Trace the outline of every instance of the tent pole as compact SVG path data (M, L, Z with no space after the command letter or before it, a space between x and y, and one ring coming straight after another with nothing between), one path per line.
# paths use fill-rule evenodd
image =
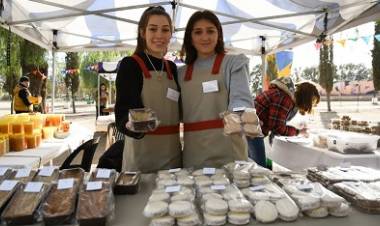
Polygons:
M111 104L112 96L112 81L109 81L109 93L110 95L108 99L108 104Z
M265 43L266 37L262 36L260 36L261 42L261 55L262 65L261 69L262 79L262 91L264 91L264 86L266 70L266 54Z
M97 95L98 93L97 98L97 104L96 102L97 110L97 114L99 118L100 115L100 97L101 93L99 92L100 90L100 74L98 73L97 89Z
M54 113L54 109L55 93L55 56L56 52L55 49L52 49L52 97L51 102L52 100L51 105L51 112Z

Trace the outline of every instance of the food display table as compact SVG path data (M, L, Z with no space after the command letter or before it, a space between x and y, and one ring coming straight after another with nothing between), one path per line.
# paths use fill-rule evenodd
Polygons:
M4 166L18 168L22 168L21 166L36 168L40 167L46 164L51 163L53 159L59 156L63 153L68 151L72 151L85 141L91 139L93 135L91 131L88 129L75 123L73 123L70 130L70 134L67 138L63 139L56 139L44 140L38 148L31 149L27 149L23 151L17 152L10 152L5 154L4 156L0 157L0 166Z
M149 219L144 217L142 213L146 203L154 187L155 175L151 174L146 174L141 177L140 191L134 195L124 195L116 196L115 218L110 225L115 226L142 226L149 225ZM352 213L348 217L340 218L330 216L322 219L314 219L307 217L303 217L293 222L288 222L278 221L274 223L267 224L259 223L253 219L249 225L272 225L277 226L281 225L288 226L302 226L306 225L311 226L321 226L325 225L344 226L354 226L359 225L372 226L379 225L380 215L373 215L362 213L353 208Z
M378 150L373 153L363 154L344 154L313 146L311 142L307 144L297 143L291 141L286 137L275 137L273 140L272 148L267 154L269 158L280 165L292 170L299 171L307 168L321 165L332 166L337 166L347 164L365 166L377 169L380 169L380 153Z

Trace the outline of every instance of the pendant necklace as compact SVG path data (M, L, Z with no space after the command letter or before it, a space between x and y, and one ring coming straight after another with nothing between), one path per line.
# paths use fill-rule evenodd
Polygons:
M148 59L148 60L153 68L157 75L158 80L161 81L163 77L162 74L163 74L164 62L162 58L162 66L160 72L158 72L151 60L149 56L146 52L146 51L144 52L146 56Z

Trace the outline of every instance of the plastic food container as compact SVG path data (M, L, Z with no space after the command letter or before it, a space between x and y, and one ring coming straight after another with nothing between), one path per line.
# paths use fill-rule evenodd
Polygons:
M139 187L140 175L142 175L138 172L121 172L117 180L116 185L114 189L114 193L117 194L136 194L138 191Z
M129 119L132 124L132 127L133 131L138 132L148 132L154 130L158 125L158 121L155 112L148 108L142 108L138 109L130 109L129 112Z
M327 139L327 145L329 150L337 151L337 152L350 154L355 153L370 153L374 151L377 147L377 144L379 137L375 136L363 136L358 134L357 136L353 135L332 136L332 135L328 136Z

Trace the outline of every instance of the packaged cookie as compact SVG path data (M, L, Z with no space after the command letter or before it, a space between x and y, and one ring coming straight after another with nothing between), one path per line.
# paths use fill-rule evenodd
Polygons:
M119 175L117 181L116 179L116 184L114 188L114 193L117 194L135 194L138 192L139 188L140 179L141 175L140 172L121 172Z
M60 171L59 175L59 179L64 179L73 178L78 181L79 186L80 185L83 183L84 175L85 173L83 169L79 168L73 168L71 169L65 169Z

